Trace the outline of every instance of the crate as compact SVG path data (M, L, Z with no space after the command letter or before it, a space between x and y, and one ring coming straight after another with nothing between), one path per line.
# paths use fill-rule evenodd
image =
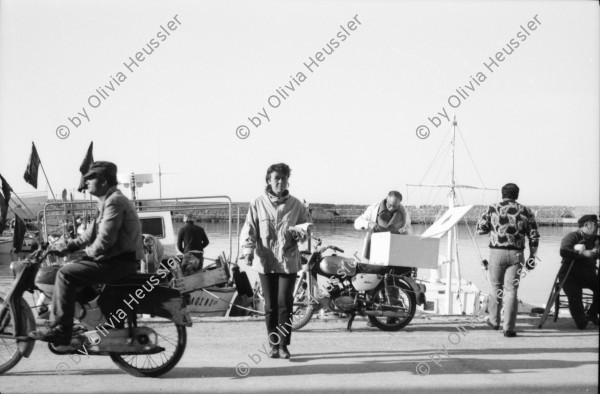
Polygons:
M389 232L382 232L380 233L374 233L371 238L370 264L391 266L414 267L432 269L437 269L438 265L439 244L440 238L425 238L417 236L393 234Z
M219 264L215 267L209 267L189 276L182 276L173 280L173 287L178 290L183 294L190 293L204 288L226 283L229 281L229 269L227 264L221 259L219 259Z

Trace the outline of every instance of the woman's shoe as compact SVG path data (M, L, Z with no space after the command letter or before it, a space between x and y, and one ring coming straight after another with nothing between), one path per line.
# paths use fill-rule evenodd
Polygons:
M279 354L280 358L285 359L290 359L291 355L286 345L280 345L279 348Z
M279 358L280 356L278 350L278 346L276 345L271 345L271 347L269 353L269 358Z

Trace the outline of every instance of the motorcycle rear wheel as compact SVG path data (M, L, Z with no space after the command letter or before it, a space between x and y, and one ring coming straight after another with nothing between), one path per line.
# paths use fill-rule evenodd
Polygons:
M382 282L369 297L373 304L373 310L382 310L386 307L392 306L401 308L402 315L400 317L368 316L372 324L383 331L397 331L403 328L410 323L414 316L416 311L416 298L414 292L408 286L403 283L388 286L389 296L392 301L391 304L387 301L385 285Z
M307 324L308 324L314 313L314 306L312 303L310 295L308 291L308 285L305 279L305 275L302 275L300 282L298 285L294 298L292 320L292 329L293 331L301 329Z
M140 377L158 377L170 371L180 360L185 350L187 339L186 327L178 325L168 319L153 318L149 321L143 321L139 322L138 326L150 327L157 333L158 341L157 345L166 349L163 352L154 354L130 355L124 355L117 353L110 353L111 360L123 371L133 376Z
M19 348L17 339L7 338L0 338L0 374L4 373L16 366L23 356ZM15 335L15 320L10 309L7 307L6 311L2 313L4 300L1 296L0 299L0 333L7 335ZM27 328L26 332L32 331L35 327L25 327Z

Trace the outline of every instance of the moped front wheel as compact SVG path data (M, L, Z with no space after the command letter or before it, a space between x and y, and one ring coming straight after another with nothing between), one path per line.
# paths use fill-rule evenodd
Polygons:
M384 331L397 331L403 328L410 323L414 316L416 311L416 298L414 292L406 285L402 283L391 285L386 288L382 282L369 297L372 304L371 310L383 312L386 311L393 311L399 315L393 317L385 316L367 316L374 326Z
M308 324L314 313L314 306L311 299L305 274L302 275L295 292L294 296L292 320L292 330L298 330L302 328L307 324Z
M178 325L168 319L152 318L147 321L142 321L138 322L138 326L148 327L154 330L157 335L157 345L165 349L162 352L153 354L134 354L125 355L117 353L110 353L111 360L123 371L133 376L140 377L158 377L170 371L179 361L183 355L186 346L187 338L186 327Z
M15 338L8 338L4 336L16 336L16 332L15 319L10 309L4 305L4 299L0 296L0 334L4 335L0 339L0 374L4 373L16 366L23 356L20 348L19 347L19 341ZM30 327L26 327L26 331L27 333L35 328ZM28 321L23 318L24 323Z

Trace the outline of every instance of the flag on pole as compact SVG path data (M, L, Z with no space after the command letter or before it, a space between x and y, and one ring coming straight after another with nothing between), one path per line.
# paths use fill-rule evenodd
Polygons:
M87 189L87 186L83 177L88 171L90 166L93 162L93 140L90 144L90 145L82 163L80 167L81 176L79 186L77 190L79 191L77 192L81 192L86 189Z
M12 189L8 183L3 177L4 176L0 175L1 188L5 203L8 207L8 204L11 198L11 193Z
M8 210L8 205L3 197L0 197L0 236L4 230L5 226L4 225L5 223Z
M24 238L26 231L26 225L20 217L15 213L15 223L13 239L13 247L16 252L20 252L22 248Z
M37 185L38 171L40 163L40 159L35 146L32 141L32 149L27 167L24 176L25 181L31 184L33 187L37 189Z
M6 180L0 174L0 179L1 185L2 195L0 195L0 235L4 229L4 222L5 222L8 210L10 198L11 198L11 193L12 189Z

